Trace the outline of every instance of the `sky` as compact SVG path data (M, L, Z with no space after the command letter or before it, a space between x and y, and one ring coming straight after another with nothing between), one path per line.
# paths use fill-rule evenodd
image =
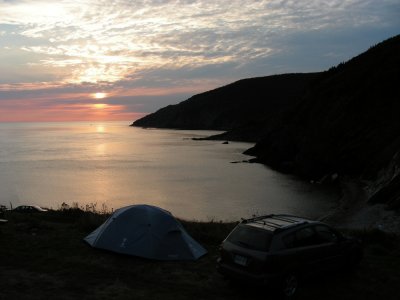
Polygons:
M400 33L400 0L274 0L257 1L231 0L164 0L113 1L109 0L54 1L40 0L0 0L0 122L134 120L167 105L179 103L193 95L245 78L285 73L322 71L347 60L365 51L371 46Z

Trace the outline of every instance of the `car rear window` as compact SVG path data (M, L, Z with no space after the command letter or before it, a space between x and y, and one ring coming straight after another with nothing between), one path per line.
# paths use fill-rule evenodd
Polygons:
M272 232L265 230L256 228L251 226L243 225L238 225L227 238L228 241L236 245L246 248L254 250L263 251L268 251L271 243L272 236Z

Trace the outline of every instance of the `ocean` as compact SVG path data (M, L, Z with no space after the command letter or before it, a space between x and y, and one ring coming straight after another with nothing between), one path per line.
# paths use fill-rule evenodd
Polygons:
M206 221L232 221L261 214L286 213L315 218L322 216L333 206L339 195L330 189L302 181L292 176L281 174L261 164L241 162L252 158L241 153L253 145L248 143L232 142L225 144L221 141L196 141L191 139L208 136L219 132L136 128L128 126L131 122L53 122L49 123L0 123L0 204L8 207L22 205L38 205L49 208L58 209L64 203L85 208L94 206L98 211L111 210L134 204L150 204L164 208L179 218Z

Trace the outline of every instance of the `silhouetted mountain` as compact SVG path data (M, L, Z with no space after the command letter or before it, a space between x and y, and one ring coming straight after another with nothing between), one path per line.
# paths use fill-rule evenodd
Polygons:
M377 45L360 55L325 72L306 74L289 74L242 80L227 86L195 96L177 105L169 106L134 123L135 126L195 129L210 129L229 130L222 138L228 138L258 141L257 145L245 153L257 156L257 161L267 164L279 170L290 172L311 179L318 179L331 174L360 178L381 183L372 200L376 202L390 200L395 208L400 206L400 179L399 175L400 157L400 108L400 89L397 85L400 77L400 36L396 36Z
M302 94L311 81L318 77L319 73L310 73L308 74L286 74L241 80L223 87L193 96L187 100L175 105L171 105L161 109L156 112L134 122L132 126L146 127L188 129L236 130L235 136L231 135L231 139L254 141L258 140L261 125L264 121L296 104Z
M273 165L278 168L291 166L291 171L306 176L316 178L332 173L360 176L371 178L375 176L379 170L388 165L394 156L400 149L400 89L396 86L400 77L400 35L386 41L374 47L349 61L322 73L318 80L314 81L295 109L286 112L285 122L280 122L270 125L263 140L252 149L247 152L257 156L259 160Z
M315 179L331 174L347 175L353 177L365 179L374 182L374 189L378 192L371 198L372 202L387 202L394 208L400 208L400 176L398 171L400 146L400 90L397 85L400 77L400 36L396 36L371 48L366 52L324 73L312 84L295 109L286 112L284 121L268 125L265 138L246 153L257 156L258 161L266 163L280 170L284 170Z

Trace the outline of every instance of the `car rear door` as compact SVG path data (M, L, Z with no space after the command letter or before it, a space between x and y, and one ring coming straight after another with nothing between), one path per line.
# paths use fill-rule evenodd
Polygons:
M321 269L335 269L341 266L344 262L344 255L346 248L346 244L335 231L330 228L330 227L323 224L315 225L315 229L319 243L318 246L321 252L321 258L319 264L321 265Z
M324 268L325 261L328 250L327 249L327 245L321 244L316 233L314 226L310 225L309 226L303 227L287 235L282 237L283 244L286 246L286 250L281 251L282 255L280 259L282 266L287 269L305 274L318 272L320 270Z

